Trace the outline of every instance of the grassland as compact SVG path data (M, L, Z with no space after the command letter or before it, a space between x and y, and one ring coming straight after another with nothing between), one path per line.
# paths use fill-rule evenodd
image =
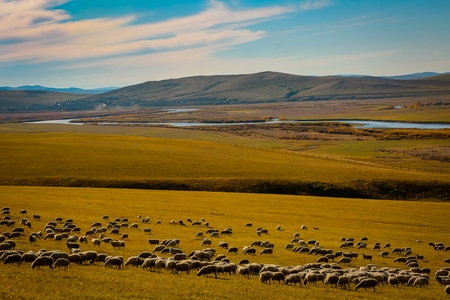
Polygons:
M323 145L324 149L334 155L318 156L313 151L323 151L313 148L306 153L288 151L287 145L272 138L256 139L226 134L192 130L156 128L132 128L93 126L78 126L54 127L26 124L1 126L6 134L0 135L0 150L3 155L0 160L0 182L4 185L30 185L141 188L257 192L379 198L402 199L448 199L448 175L442 172L425 172L412 169L413 164L409 163L408 168L400 169L371 162L364 157L369 151L369 147L362 151L357 144L345 144L355 150L353 155L349 148L340 151L336 145L334 154ZM376 146L380 149L388 148L388 141ZM341 159L352 157L352 162ZM296 146L308 145L303 142Z
M446 265L441 261L449 256L448 252L434 251L427 243L441 241L446 245L450 244L448 233L448 203L390 201L256 194L222 193L112 189L25 187L0 187L0 207L10 206L12 219L20 219L19 210L27 209L26 217L32 220L31 214L41 214L42 221L32 221L32 229L26 229L25 234L42 229L47 222L57 217L70 218L85 232L96 221L102 221L100 216L107 214L113 219L127 217L133 222L139 222L139 230L121 229L130 235L123 250L114 250L110 245L102 244L99 250L90 243L82 245L82 250L94 250L112 255L120 255L126 258L154 248L147 243L147 238L165 239L180 238L180 247L186 254L201 247L201 239L195 237L196 231L207 231L205 227L190 226L186 219L199 220L204 217L212 228L222 229L229 226L234 230L232 235L213 239L213 245L217 250L217 254L225 254L235 263L246 257L252 262L290 266L314 262L318 257L314 255L294 253L284 249L284 245L292 240L293 233L299 231L303 240L317 239L321 247L338 251L341 237L368 238L369 248L374 242L391 243L393 247L412 247L413 255L419 253L426 257L419 267L430 268L433 272ZM300 296L312 299L398 299L402 298L419 299L436 299L445 298L443 289L432 277L429 288L395 287L380 286L375 292L361 290L357 291L323 287L321 283L316 286L295 287L277 283L269 285L260 283L256 276L246 279L233 275L221 274L218 279L211 277L196 277L194 272L187 274L173 274L165 271L155 272L129 267L122 270L106 268L101 265L71 265L68 270L32 270L29 265L2 265L0 280L2 299L40 299L50 297L54 299L269 299L294 299ZM227 254L225 249L217 247L219 240L224 240L240 249L258 239L273 242L275 246L273 256L233 254ZM24 236L17 240L17 248L25 251L43 249L68 251L64 243L42 239L32 246ZM355 248L347 251L364 252L374 255L372 262L381 268L386 266L407 269L404 264L394 263L395 254L391 254L386 258L380 258L377 251L366 249L362 251ZM344 267L355 268L365 266L371 262L363 261L361 257ZM259 226L269 229L269 234L259 237L255 233L255 228ZM152 218L148 225L141 224L138 215ZM171 220L184 220L189 226L171 225ZM152 235L147 235L142 230L143 226L152 228ZM299 230L302 224L308 225L309 230ZM243 227L246 222L253 222L253 227ZM1 232L12 230L7 227L0 227ZM282 231L275 230L277 225L281 225Z

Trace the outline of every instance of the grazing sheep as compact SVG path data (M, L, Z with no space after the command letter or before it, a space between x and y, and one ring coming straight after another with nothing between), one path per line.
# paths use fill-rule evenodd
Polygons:
M346 289L348 287L350 290L350 281L349 277L345 276L339 276L338 282L337 285L342 288Z
M375 287L378 286L378 280L377 280L373 278L364 278L366 279L362 279L355 287L354 290L356 291L361 288L365 288L364 289L368 288L372 288L375 293Z
M353 260L349 257L342 257L342 258L338 260L338 264L342 263L346 263L350 265L350 264L352 261Z
M243 276L247 278L248 280L250 277L250 269L246 266L238 266L237 269L237 273L239 276Z
M429 283L429 279L426 277L419 277L414 280L413 284L414 288L416 286L424 287L422 286L428 287Z
M206 265L200 269L196 275L196 276L200 276L204 275L206 277L210 274L214 274L216 279L217 277L217 266L215 265Z
M91 240L93 245L95 246L93 247L98 246L100 248L102 241L101 239L96 239L94 238Z
M125 263L125 266L140 267L142 264L144 260L144 259L138 256L130 256Z
M285 274L283 272L279 271L275 272L273 272L272 276L272 280L274 281L278 281L278 283L284 282L285 280Z
M261 283L270 284L272 279L273 279L273 272L269 271L264 271L259 273L259 279Z
M187 262L177 262L175 266L175 272L177 273L182 272L186 272L186 274L189 274L191 267L191 265Z
M201 246L210 246L212 243L212 241L207 238L204 238L201 244Z
M71 263L82 264L83 261L81 256L80 253L76 253L74 254L70 254L68 258L69 262Z
M339 280L339 275L336 273L328 273L325 278L324 282L324 286L330 285L334 285L337 289L337 285Z
M285 245L285 249L287 250L291 250L291 252L294 248L294 244L292 243L288 243Z
M225 249L228 249L228 242L222 241L220 241L218 246Z
M368 254L362 253L363 260L370 260L371 262L372 258L372 255Z
M21 256L21 261L27 263L32 263L38 256L39 255L33 252L26 252L28 253L23 253Z
M273 253L273 249L271 248L264 248L260 253L260 255L265 254L267 254L272 255Z
M246 247L243 248L243 254L251 254L256 255L256 249L251 247L246 246Z
M12 263L18 263L16 264L20 265L22 259L22 255L17 253L18 254L12 254L7 256L5 260L3 262L4 265Z
M297 282L298 284L299 282L300 286L302 285L301 280L302 279L299 273L291 273L293 274L288 274L285 279L285 284L292 284L292 283L296 286Z
M115 256L113 257L111 256L106 258L104 264L105 267L112 267L116 266L119 270L120 269L123 267L123 258L119 256Z
M151 245L156 245L160 244L160 241L157 239L148 239L148 243Z
M380 257L384 258L388 256L390 254L386 251L382 251L379 255Z
M244 265L249 264L249 260L247 259L241 259L238 263L238 265Z
M238 247L230 247L229 249L228 247L227 253L233 253L237 254L238 251Z
M301 225L301 229L303 230L307 230L307 226L305 225Z
M54 270L57 266L59 270L62 267L68 270L68 265L69 267L70 261L66 258L59 258L57 259L56 259L52 267Z
M450 294L450 285L446 285L444 289L445 292L448 297Z
M308 284L307 283L311 284L312 282L315 286L318 278L317 277L318 274L310 272L311 273L306 273L306 275L304 277L304 285Z
M41 216L37 214L33 214L33 216L32 216L34 220L39 221L40 221L41 217Z
M31 268L34 269L40 269L41 266L49 266L50 269L53 269L53 265L54 261L51 257L45 256L41 256L37 258L36 258L31 265Z
M388 284L393 287L394 287L394 285L398 288L399 281L397 277L393 275L389 275L388 278Z

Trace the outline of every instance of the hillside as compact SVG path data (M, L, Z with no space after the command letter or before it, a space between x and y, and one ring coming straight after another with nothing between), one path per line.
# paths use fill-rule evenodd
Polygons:
M134 104L158 106L159 105L173 105L230 104L287 101L320 100L348 98L384 97L415 94L432 93L450 93L450 80L444 76L438 76L431 78L404 81L374 77L346 77L334 76L312 77L270 72L265 72L256 74L240 75L212 76L200 76L158 81L151 81L127 87L87 98L85 100L119 105Z
M450 79L448 75L440 75L423 79L397 80L378 77L304 76L271 72L264 72L255 74L233 75L198 76L157 81L151 81L122 88L96 95L80 97L78 101L68 102L67 95L58 99L45 97L46 104L66 101L56 108L60 109L62 105L67 110L94 109L98 107L161 106L240 104L247 104L277 102L290 102L308 100L330 100L380 98L402 97L418 95L450 94ZM24 97L24 94L16 100L10 97L6 99L5 91L0 91L0 108L17 107L33 104L45 104L35 95L41 91L28 92L30 97ZM47 109L54 110L56 106L46 106Z
M10 111L21 110L27 110L31 111L43 109L50 109L54 108L63 109L63 107L69 105L71 101L75 101L86 97L86 94L78 93L72 93L74 94L67 93L37 90L0 90L0 110L6 110Z

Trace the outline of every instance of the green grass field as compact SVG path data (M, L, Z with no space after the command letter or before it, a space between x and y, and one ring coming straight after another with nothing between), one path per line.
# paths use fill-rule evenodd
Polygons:
M68 251L64 242L40 239L35 246L29 243L27 237L30 232L42 230L47 222L58 217L65 219L72 218L83 234L95 220L107 224L100 218L107 213L111 219L127 217L140 225L138 229L122 229L120 233L129 233L124 250L114 250L109 244L102 244L100 248L94 247L91 242L82 245L82 250L94 250L112 255L120 255L126 259L143 251L150 251L154 248L148 244L147 239L180 239L180 248L186 253L202 248L201 239L194 236L197 231L207 231L206 227L191 226L185 219L199 220L203 218L214 228L221 230L227 227L233 228L233 234L212 239L218 254L225 254L234 264L244 257L253 262L283 266L295 266L315 262L318 256L291 252L284 249L284 245L290 242L295 232L299 232L302 239L306 240L314 239L320 242L320 247L338 252L342 237L354 237L357 242L363 236L368 237L368 250L346 249L359 253L360 257L342 268L360 268L371 262L379 267L407 268L404 264L394 263L393 259L402 255L392 254L385 258L379 258L378 251L370 250L374 242L391 243L393 247L412 247L413 256L419 253L425 256L424 262L420 261L420 268L430 268L432 274L428 288L403 286L396 288L381 285L374 294L371 290L346 290L323 286L321 282L314 286L297 287L274 283L269 285L260 283L256 275L246 279L236 275L220 274L216 280L213 276L196 278L195 271L188 274L173 274L164 270L156 272L130 267L121 270L106 268L101 265L70 265L69 270L31 269L29 264L15 265L0 265L1 299L12 299L136 299L292 299L302 297L313 299L441 299L446 298L443 289L434 279L433 272L445 266L442 260L450 256L448 252L436 251L428 246L428 242L442 242L449 246L448 225L449 203L391 201L255 194L109 189L25 187L4 187L0 188L0 207L11 207L11 217L15 220L20 220L19 210L27 209L27 217L32 223L32 229L25 228L25 237L16 240L16 249L36 251L40 249ZM266 240L275 244L274 255L243 255L241 249L256 240ZM239 248L238 254L227 254L226 250L218 247L219 240ZM268 234L260 237L255 233L255 228L260 226L268 229ZM362 252L373 254L373 262L364 261L361 257ZM148 225L141 224L138 215L152 219ZM171 224L171 220L183 220L188 226ZM41 221L33 221L31 214L41 214ZM0 232L11 231L10 227L0 226ZM150 235L143 232L145 226L153 230ZM243 227L246 222L252 222L254 227ZM302 224L308 226L308 230L299 229ZM163 258L169 255L157 253ZM282 230L275 230L279 224Z

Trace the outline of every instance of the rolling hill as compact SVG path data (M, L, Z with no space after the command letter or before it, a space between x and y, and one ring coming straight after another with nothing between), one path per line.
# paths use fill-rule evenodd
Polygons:
M196 105L243 104L313 100L365 99L370 98L383 98L433 94L450 94L450 75L440 75L426 78L406 80L399 80L377 77L309 76L304 76L272 72L261 72L263 73L236 75L198 76L156 81L150 81L114 90L102 94L86 96L76 99L72 98L70 103L66 102L58 108L73 109L91 109L101 106L113 107L118 106L126 107L131 106L175 106ZM21 98L21 102L14 105L14 99L5 100L4 91L0 91L0 107L4 109L11 106L15 106L39 103L30 95L29 99ZM53 105L47 109L56 109ZM55 101L68 101L61 99Z

